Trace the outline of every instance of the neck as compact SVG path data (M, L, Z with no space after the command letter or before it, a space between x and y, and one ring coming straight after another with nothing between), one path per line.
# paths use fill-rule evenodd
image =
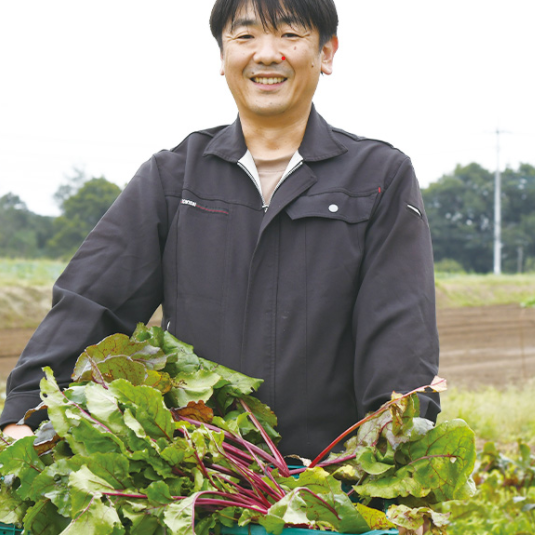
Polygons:
M286 118L282 121L280 117L271 117L260 120L257 118L253 121L240 114L240 119L246 144L253 157L264 159L274 159L283 155L297 151L303 139L310 112L310 108L308 114L300 116L299 118L289 120Z

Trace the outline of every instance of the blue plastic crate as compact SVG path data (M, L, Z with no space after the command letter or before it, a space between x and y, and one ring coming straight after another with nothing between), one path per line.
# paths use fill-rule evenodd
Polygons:
M221 526L221 533L224 535L269 535L262 526L255 524L249 524L248 526L240 527L236 525L232 527ZM282 535L311 535L311 532L318 534L323 532L314 531L302 528L286 528L282 531ZM391 529L389 530L373 530L360 535L399 535L398 529Z
M244 527L235 526L231 527L221 526L221 533L224 535L268 535L266 531L261 525L251 524ZM0 535L10 535L21 534L23 530L13 525L8 525L0 522ZM282 533L282 535L310 535L311 530L300 528L285 528ZM398 530L394 529L392 530L373 530L360 535L399 535Z
M18 534L22 533L22 529L18 528L14 525L10 525L6 524L0 522L0 535L7 535Z

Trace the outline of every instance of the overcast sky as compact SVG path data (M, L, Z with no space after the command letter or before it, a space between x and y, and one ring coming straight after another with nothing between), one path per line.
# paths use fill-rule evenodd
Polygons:
M13 191L36 213L55 215L59 212L51 196L77 165L93 176L103 176L123 187L140 165L158 150L176 146L190 131L234 121L237 111L223 78L219 76L219 52L207 26L212 0L0 0L0 196ZM315 100L318 111L332 124L357 134L389 141L412 157L422 188L453 170L457 163L477 162L492 171L496 166L496 128L507 132L501 136L501 168L524 162L535 164L534 0L335 0L340 14L340 48L335 60L334 75L322 78Z

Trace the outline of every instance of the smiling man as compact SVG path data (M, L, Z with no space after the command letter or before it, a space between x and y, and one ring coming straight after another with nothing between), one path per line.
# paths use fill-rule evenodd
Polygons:
M388 399L392 391L407 391L431 382L438 370L438 342L435 315L433 268L430 234L417 181L409 158L389 144L360 137L328 125L311 103L321 74L331 74L338 45L336 9L332 0L216 0L210 25L221 51L221 74L225 76L240 113L234 124L194 132L173 150L160 152L145 163L110 210L92 232L55 285L53 307L24 352L10 377L2 425L18 422L27 409L39 403L39 382L43 365L52 366L62 387L68 384L75 360L85 347L115 332L132 333L138 321L147 322L159 304L163 304L163 326L178 338L193 345L199 355L265 380L258 394L278 414L282 453L312 458L346 428ZM434 420L440 407L436 396L421 395L421 415ZM15 435L31 428L9 425L4 431ZM40 415L34 414L28 423L35 428Z

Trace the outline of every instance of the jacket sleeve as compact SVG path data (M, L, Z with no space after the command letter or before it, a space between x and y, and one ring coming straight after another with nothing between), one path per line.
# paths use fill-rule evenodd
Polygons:
M355 392L360 416L389 400L393 391L405 393L415 388L429 384L438 372L439 351L435 304L434 267L430 232L418 183L410 159L405 156L392 178L386 181L372 214L365 236L363 261L361 265L360 286L353 314L353 332L356 342L355 367ZM440 409L439 394L420 395L421 416L435 421Z
M0 426L19 421L27 410L40 404L39 384L43 375L42 368L48 365L52 368L61 387L67 386L77 357L89 345L97 343L106 336L118 332L130 335L138 322L147 322L162 300L162 268L161 257L168 227L166 202L159 175L156 157L152 157L139 171L86 239L54 286L52 308L32 337L8 379L6 403L0 421ZM47 415L41 411L32 416L27 423L34 427Z

